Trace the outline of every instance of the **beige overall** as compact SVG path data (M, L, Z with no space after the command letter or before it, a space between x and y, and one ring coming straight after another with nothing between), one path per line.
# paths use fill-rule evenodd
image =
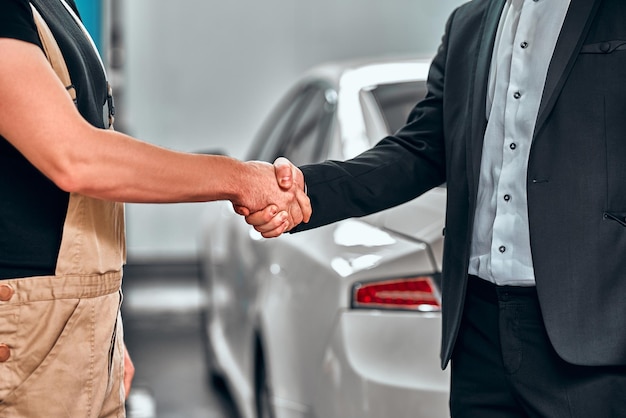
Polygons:
M124 214L123 204L99 200L71 193L55 275L4 280L0 280L0 418L70 418L125 417L123 378L123 333L120 315L122 267L125 261Z

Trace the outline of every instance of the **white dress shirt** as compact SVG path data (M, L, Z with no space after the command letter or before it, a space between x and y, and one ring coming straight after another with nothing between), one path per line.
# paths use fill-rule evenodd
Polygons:
M506 0L495 39L488 84L486 114L488 121L484 140L476 211L470 256L469 273L500 285L533 286L535 282L530 246L526 187L527 167L532 139L548 68L570 1L566 0Z

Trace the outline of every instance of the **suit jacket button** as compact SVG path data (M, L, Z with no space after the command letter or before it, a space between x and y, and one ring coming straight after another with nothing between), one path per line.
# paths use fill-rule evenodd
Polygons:
M3 285L0 285L0 301L4 302L9 301L12 297L14 293L14 292L13 288L9 285L5 284L1 284Z
M11 354L11 352L9 346L5 344L0 344L0 362L5 362L10 358Z

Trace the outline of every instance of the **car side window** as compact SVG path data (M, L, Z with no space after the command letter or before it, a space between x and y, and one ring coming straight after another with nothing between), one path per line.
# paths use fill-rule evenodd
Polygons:
M296 166L319 161L328 142L334 113L336 108L336 92L327 86L317 82L312 82L296 90L287 96L272 113L255 142L252 153L247 158L251 159L272 162L279 156L288 157Z
M336 99L332 89L328 89L321 86L311 86L302 107L293 121L285 132L283 145L279 150L280 155L285 156L297 165L319 162L324 149L327 144L336 104Z
M284 133L294 116L302 105L302 103L305 98L305 92L301 89L287 96L287 98L281 102L269 117L256 139L251 153L246 159L260 160L262 161L273 162L284 140Z

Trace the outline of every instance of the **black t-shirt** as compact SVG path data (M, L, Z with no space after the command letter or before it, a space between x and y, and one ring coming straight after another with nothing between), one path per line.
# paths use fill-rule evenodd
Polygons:
M69 197L68 193L61 190L35 168L4 138L0 135L0 279L54 274ZM92 45L60 0L31 0L49 26L65 58L73 84L76 88L78 109L85 119L97 127L104 128L103 109L106 105L107 93L106 78L97 54ZM0 38L13 38L41 46L28 0L0 0ZM77 12L73 0L66 1Z

